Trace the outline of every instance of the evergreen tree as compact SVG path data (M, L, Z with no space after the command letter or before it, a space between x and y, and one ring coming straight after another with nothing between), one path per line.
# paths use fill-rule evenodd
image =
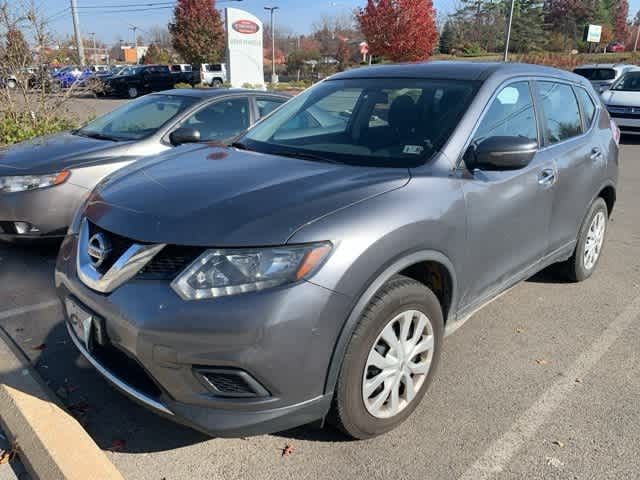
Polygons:
M450 54L454 48L455 40L455 31L452 23L449 19L445 24L441 33L439 43L439 49L440 53L446 54Z
M543 2L536 0L518 0L514 7L514 16L512 26L512 31L510 45L510 50L517 52L528 52L533 50L542 49L545 39L543 28ZM510 0L506 0L505 7L510 8Z

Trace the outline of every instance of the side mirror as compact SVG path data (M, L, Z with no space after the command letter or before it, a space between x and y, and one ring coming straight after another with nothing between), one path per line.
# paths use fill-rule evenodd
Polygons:
M169 138L172 145L177 146L184 144L191 143L197 143L200 141L201 137L199 130L191 127L182 127L175 130L170 134Z
M517 170L525 167L531 162L537 151L538 147L537 142L530 139L518 136L496 136L487 138L474 147L472 145L471 159L472 163L471 167L487 170Z

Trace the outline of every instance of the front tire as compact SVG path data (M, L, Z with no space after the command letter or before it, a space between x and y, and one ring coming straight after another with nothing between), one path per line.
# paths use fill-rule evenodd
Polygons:
M608 209L605 201L601 198L597 198L591 206L581 226L577 241L576 248L573 255L567 262L566 266L567 272L567 276L571 281L578 282L584 281L592 275L596 268L600 259L606 236L606 231L608 223Z
M330 421L350 436L357 439L365 439L380 435L391 430L408 418L420 402L433 378L440 357L444 328L442 311L439 301L432 291L420 283L410 278L398 275L389 280L376 294L363 313L348 346L338 379Z
M138 97L139 96L139 92L136 86L131 86L127 88L127 98L132 99L134 99Z

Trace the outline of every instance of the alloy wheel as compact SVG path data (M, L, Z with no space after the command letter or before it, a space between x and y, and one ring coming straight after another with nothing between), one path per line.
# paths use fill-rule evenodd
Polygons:
M420 390L430 370L434 352L434 340L433 327L428 317L422 312L415 310L408 310L397 315L385 326L373 345L368 356L362 380L362 397L367 411L376 418L390 418L398 414L410 404Z
M605 236L606 224L605 212L599 211L594 217L588 230L583 255L583 262L585 270L589 270L593 269L600 255Z

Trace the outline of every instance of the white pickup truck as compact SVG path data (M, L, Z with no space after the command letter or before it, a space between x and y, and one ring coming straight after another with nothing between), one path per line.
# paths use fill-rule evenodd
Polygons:
M200 79L201 83L214 87L220 87L227 82L227 72L225 64L201 64L200 69Z

